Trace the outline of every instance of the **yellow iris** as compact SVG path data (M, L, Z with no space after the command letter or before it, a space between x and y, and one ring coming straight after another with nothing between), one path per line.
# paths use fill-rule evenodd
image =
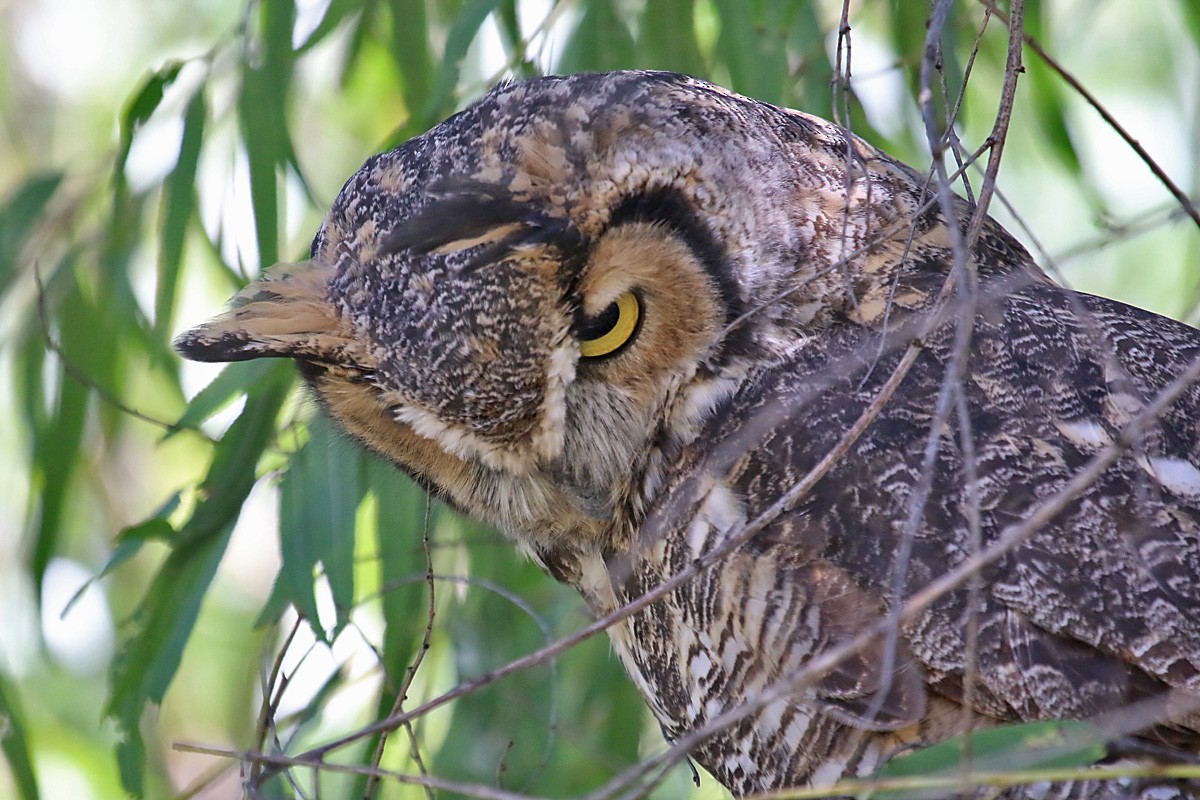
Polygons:
M598 315L584 323L580 330L580 352L583 357L592 358L608 355L616 351L632 337L637 329L640 313L640 306L637 296L631 291L626 291Z

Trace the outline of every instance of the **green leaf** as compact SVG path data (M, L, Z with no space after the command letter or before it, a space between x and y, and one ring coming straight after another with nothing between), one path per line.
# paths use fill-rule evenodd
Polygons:
M47 358L44 342L31 331L26 331L26 336L16 349L13 373L13 387L20 404L21 419L25 428L35 433L43 425L46 414L44 368ZM36 479L36 455L37 443L33 440L34 459L34 476Z
M893 758L885 764L876 777L880 779L951 776L969 771L1000 771L1022 769L1083 767L1096 762L1105 756L1105 732L1087 722L1066 720L1011 724L958 736L928 747ZM914 800L945 795L946 789L935 790L916 789L874 792L870 796L875 800Z
M797 11L789 32L789 44L795 48L800 57L800 64L793 72L802 77L789 88L785 104L821 115L831 114L833 106L833 80L834 68L825 45L826 33L813 4L804 3ZM865 127L865 121L854 120L854 128L861 133L861 127Z
M294 372L291 363L276 361L258 385L248 391L245 408L216 447L212 467L199 489L205 500L198 505L191 519L181 530L181 538L186 539L189 531L197 524L203 530L212 530L221 524L231 509L235 514L254 483L254 470L259 458L274 435L274 420L294 382Z
M235 514L222 528L210 531L194 531L191 540L173 550L141 602L134 620L137 632L114 661L108 715L116 719L124 736L117 750L128 757L128 767L145 757L138 726L142 709L147 702L159 704L177 669L203 600L227 545L236 520ZM140 769L135 783L129 783L135 777L122 769L122 779L127 791L140 795Z
M910 97L914 105L918 103L920 80L920 67L924 53L926 31L930 16L930 5L925 3L915 3L893 0L886 6L890 13L888 22L882 29L891 32L893 46L905 70L910 92Z
M1084 177L1081 160L1073 142L1067 115L1066 96L1061 78L1039 58L1030 54L1023 60L1027 71L1021 85L1032 106L1031 119L1044 131L1039 140L1047 145L1065 168L1079 181ZM1025 7L1024 24L1025 30L1036 39L1043 39L1047 32L1044 7L1038 2L1031 2Z
M133 137L139 127L151 117L161 103L165 91L177 78L184 63L180 60L171 60L159 69L150 73L145 79L126 105L121 116L119 149L114 173L118 182L123 182L123 172L132 144Z
M539 604L533 598L536 592L554 590L532 565L517 558L498 534L478 524L444 511L438 515L438 536L468 539L470 585L459 608L439 620L440 627L453 644L457 680L467 680L547 643L549 624L513 602ZM525 670L456 700L445 745L433 758L433 773L461 775L470 780L493 782L502 771L506 787L519 787L538 776L554 731L550 724L557 709L549 665ZM512 697L523 698L522 714L513 714ZM580 794L587 786L580 775L571 794ZM513 594L505 598L491 588L500 585ZM537 794L550 794L539 782ZM456 746L461 741L471 741L472 747Z
M423 574L427 568L423 544L429 499L424 490L415 484L391 464L375 457L369 464L367 473L370 488L377 501L377 543L384 618L390 621L384 635L383 660L388 674L394 681L402 674L425 627L425 583L421 583L417 592L401 585L415 575Z
M588 4L587 9L565 46L557 68L561 72L600 71L622 68L636 62L636 45L627 26L610 0L598 0Z
M78 382L60 361L57 371L57 396L54 402L54 412L47 418L40 415L34 427L33 472L40 489L39 517L31 567L39 591L44 570L52 557L57 553L65 504L72 487L72 478L82 447L90 390ZM61 346L76 368L84 368L88 375L86 356L107 357L97 353L95 330L89 323L93 319L90 306L76 284L63 300L58 315L61 332Z
M270 595L255 620L254 628L264 628L278 623L282 617L283 613L293 604L290 598L291 593L283 572L282 571L275 576Z
M603 637L594 637L565 652L552 663L524 671L457 700L444 745L433 759L433 774L449 773L495 784L502 765L504 787L545 796L577 796L606 782L621 766L637 763L640 732L647 718L646 707ZM544 645L551 636L580 626L587 620L582 601L572 588L548 580L532 563L517 556L504 536L439 507L435 516L435 547L445 547L445 539L464 540L470 559L468 584L462 604L438 616L437 626L452 642L458 679L463 681ZM513 713L513 698L522 698L520 713ZM439 585L439 591L461 591Z
M117 536L117 545L99 572L85 581L69 600L62 612L64 618L76 602L94 582L104 577L138 553L145 544L152 541L171 543L177 539L178 533L166 518L178 508L181 493L176 492L155 515L139 524L124 528Z
M39 793L25 730L22 711L19 705L15 688L9 684L4 675L0 672L0 745L9 766L9 771L21 800L38 800Z
M563 741L588 742L588 748L559 746L555 751L554 784L543 788L553 796L576 794L577 790L572 784L577 781L592 786L603 785L614 772L604 761L630 765L638 763L640 737L632 734L645 728L649 717L644 701L616 658L606 637L593 637L563 654L559 659L557 682L559 709L558 727ZM656 734L650 734L653 740L649 751L659 751L665 746ZM576 599L565 595L562 600L564 607L571 608ZM570 759L559 768L557 762Z
M391 13L390 52L403 80L403 91L405 103L410 110L422 109L432 114L432 100L431 94L435 79L436 60L431 51L425 0L390 0L389 5ZM419 120L410 121L423 129L435 120L424 117Z
M353 558L356 512L364 490L361 457L352 443L342 437L324 415L313 418L309 426L310 438L292 458L280 485L280 532L283 560L278 587L282 586L287 598L310 623L315 631L330 641L348 620L353 600ZM337 615L334 631L321 631L314 588L314 570L322 565L332 593Z
M288 719L288 724L292 726L290 734L293 739L298 739L304 735L305 728L321 720L321 714L331 696L338 690L345 686L347 677L344 671L339 669L334 671L322 684L312 696L312 700L297 712L295 716Z
M975 33L969 26L969 21L951 16L943 30L940 44L942 59L941 77L933 91L937 107L937 118L942 124L942 128L948 128L960 121L947 119L953 111L959 95L964 90L964 75L965 63L960 59L959 53L963 35L972 39ZM944 83L945 93L941 88ZM966 28L965 34L962 28Z
M194 214L196 206L195 180L207 116L206 87L200 86L189 102L184 114L184 127L177 164L165 181L159 230L159 252L155 304L155 334L165 339L172 319L187 227Z
M131 363L143 364L151 360L150 353L162 354L161 340L153 340L147 333L149 326L133 288L134 260L142 243L149 193L131 194L119 185L112 195L112 207L97 253L88 245L79 253L80 262L72 277L77 279L83 300L74 312L57 312L63 353L73 367L73 372L90 387L97 387L103 394L96 406L98 420L105 434L113 435L126 420L124 412L105 400L109 397L130 406L141 407L141 399L128 400L124 394L132 388L132 382L125 379Z
M784 42L777 29L764 17L764 13L772 17L790 13L792 4L750 3L739 0L714 0L720 19L720 32L714 50L714 59L721 61L728 70L734 90L763 101L781 103L784 99L784 81L788 75L787 58Z
M638 46L640 63L652 68L669 70L694 75L701 75L707 70L699 48L694 22L695 0L663 0L645 8L640 17Z
M392 712L400 685L422 640L428 618L427 585L423 577L427 569L423 544L427 499L426 493L391 464L379 458L371 457L366 469L367 484L376 501L376 536L383 616L387 623L383 637L382 661L385 677L376 709L376 718L383 718ZM349 796L360 797L365 792L366 776L362 776ZM365 741L365 752L374 754L379 740L378 734Z
M285 156L278 118L264 111L271 107L267 82L259 71L248 70L245 77L240 98L240 109L250 177L250 190L260 267L264 269L278 260L278 200L275 169Z
M412 579L425 573L427 569L423 540L431 501L426 492L401 473L392 464L374 458L367 469L372 492L377 500L377 525L376 533L384 618L390 621L384 634L383 659L385 669L394 683L399 679L408 665L423 634L427 620L427 586L423 580L413 585Z
M144 774L146 765L145 750L145 745L140 733L135 728L126 733L122 741L118 743L115 752L121 783L126 792L136 798L141 798L144 794Z
M177 531L165 518L155 517L133 526L126 527L118 534L117 541L119 545L140 545L153 541L171 542L177 538ZM101 576L110 571L114 565L111 557L101 572ZM173 499L177 501L179 497L178 492Z
M1083 172L1081 160L1075 148L1066 114L1066 104L1063 90L1058 77L1039 60L1031 59L1026 71L1027 79L1022 88L1028 88L1029 99L1034 109L1030 115L1043 132L1039 140L1049 146L1061 164L1076 178L1083 178Z
M338 76L338 87L342 90L346 89L363 53L363 47L369 38L373 38L372 33L377 23L378 0L365 0L357 20L351 23L351 29L345 45Z
M429 97L422 116L423 120L438 120L453 110L455 95L462 64L471 43L487 18L502 0L466 0L459 10L448 34L436 85Z
M253 387L278 365L268 360L261 359L242 362L236 362L226 365L211 382L195 395L176 423L171 428L163 438L168 438L183 430L194 429Z
M296 50L296 55L302 55L324 40L350 15L361 10L364 4L362 0L331 0L320 22Z
M1190 0L1181 0L1177 5L1184 17L1193 43L1196 48L1200 48L1200 5Z
M158 705L176 672L202 602L218 566L244 501L254 484L257 460L274 436L276 417L292 383L290 370L282 363L247 396L246 406L217 447L209 473L199 490L205 498L180 530L175 547L155 577L134 616L134 634L125 641L111 671L111 691L106 711L117 723L124 737L117 752L123 786L133 794L142 795L145 752L139 729L140 714L147 702Z
M296 4L291 0L261 0L260 4L262 19L262 37L264 52L264 72L272 81L275 89L281 97L286 95L290 82L294 59L292 41L296 18Z
M122 529L117 538L117 545L99 573L80 588L72 601L81 594L92 582L105 576L138 553L145 544L156 541L172 544L178 537L178 532L166 519L152 518L135 525Z
M41 214L61 183L64 172L48 172L29 177L0 202L0 294L5 293L18 273L17 266L21 253Z
M260 268L265 268L279 260L279 204L276 168L289 161L291 150L287 129L286 106L294 65L291 37L295 21L295 8L291 0L266 0L261 4L262 36L261 64L248 60L244 65L244 76L238 106L249 169L251 202L255 218L256 239L259 251Z
M121 378L126 367L133 360L145 362L149 352L162 353L161 338L151 341L146 332L150 327L142 311L132 283L133 262L141 245L150 193L132 195L120 187L113 194L112 209L103 235L97 271L92 263L90 248L81 253L82 268L78 274L89 290L86 322L79 326L84 332L82 339L67 350L75 364L91 383L102 388L110 395L121 399L129 384ZM108 404L102 403L98 407L103 421L111 427L119 422L120 412ZM68 344L64 319L64 345Z
M507 61L511 64L514 77L531 78L539 74L538 66L529 58L527 44L522 34L516 0L503 0L496 9L495 19L505 50Z

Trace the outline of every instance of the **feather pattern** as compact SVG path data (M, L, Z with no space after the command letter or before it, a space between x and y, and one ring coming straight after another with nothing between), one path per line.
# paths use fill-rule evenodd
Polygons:
M668 73L622 72L505 84L424 135L367 161L336 199L305 266L282 266L237 295L232 310L178 340L184 355L207 360L295 357L326 410L351 434L460 508L503 528L553 576L577 586L597 614L613 611L734 542L731 553L609 631L615 648L669 739L680 739L744 707L754 709L702 739L691 755L736 794L870 776L894 754L969 730L1020 720L1092 719L1157 702L1160 711L1122 731L1137 759L1194 761L1200 746L1200 389L1190 385L1135 442L1043 525L961 587L804 685L785 683L812 661L849 641L1058 495L1200 356L1200 333L1173 320L1054 285L1003 227L986 219L967 262L973 281L955 274L950 232L921 175L825 120L744 98L702 81ZM999 798L1162 799L1200 796L1200 783L1149 779L1010 787ZM584 357L578 327L626 291L638 298L639 321L629 343L610 357ZM901 379L879 413L814 485L768 523L752 528L843 440L896 374ZM957 199L959 220L973 210Z

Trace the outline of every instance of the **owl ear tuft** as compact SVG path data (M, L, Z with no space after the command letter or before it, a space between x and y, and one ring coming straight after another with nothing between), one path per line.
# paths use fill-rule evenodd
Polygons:
M314 262L304 262L299 264L281 263L274 266L233 296L225 313L177 337L174 342L175 349L186 358L208 362L241 361L263 357L288 357L316 359L345 343L346 325L327 298L328 281L334 272L331 267Z

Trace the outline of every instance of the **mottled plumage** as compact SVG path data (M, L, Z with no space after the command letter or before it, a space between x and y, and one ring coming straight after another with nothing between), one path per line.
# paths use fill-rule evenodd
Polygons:
M672 740L749 701L823 652L848 640L1052 498L1200 355L1200 332L1154 314L1057 287L1002 228L987 220L972 254L979 289L968 307L962 281L946 286L953 262L950 231L922 176L827 122L672 74L630 72L542 79L503 86L424 135L371 160L344 186L314 243L311 262L279 266L238 295L228 313L178 339L185 356L207 360L294 357L324 407L345 430L457 506L504 529L551 574L578 587L598 615L634 599L739 533L818 465L895 377L902 378L876 418L812 488L718 563L609 632L617 652ZM1112 464L1030 537L886 638L705 741L692 755L736 793L870 775L896 751L1002 721L1094 717L1155 697L1164 707L1131 729L1167 760L1196 758L1200 744L1200 640L1200 388L1193 384ZM1002 797L1163 798L1200 795L1198 784L1089 782L1004 791ZM614 302L631 291L640 311L631 339L607 356L582 358L579 342L616 316Z

